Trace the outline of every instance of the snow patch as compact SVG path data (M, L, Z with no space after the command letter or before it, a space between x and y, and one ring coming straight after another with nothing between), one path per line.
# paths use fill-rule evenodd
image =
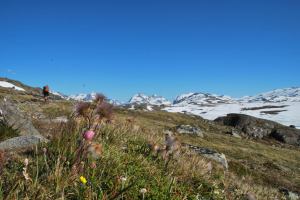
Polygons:
M291 88L277 89L272 91L260 94L256 96L247 96L240 99L233 99L228 96L205 93L189 93L178 96L172 105L162 109L169 112L177 112L196 115L200 116L206 119L213 120L219 117L224 116L230 113L239 113L270 120L289 126L290 125L295 125L298 129L300 126L300 87L293 87Z
M9 88L14 89L20 91L26 91L22 88L14 85L14 84L4 81L0 81L0 87Z

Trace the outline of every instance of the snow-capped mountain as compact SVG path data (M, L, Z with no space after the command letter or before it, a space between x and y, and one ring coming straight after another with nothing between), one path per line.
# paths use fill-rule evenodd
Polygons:
M71 100L82 101L92 101L94 98L95 100L96 94L97 93L93 92L91 93L87 93L89 94L82 93L74 95L67 96L69 97L67 98Z
M91 102L92 101L95 99L97 93L95 92L90 93L86 94L84 93L73 95L71 95L67 97L68 100L83 101ZM117 100L109 99L108 99L108 102L114 105L120 105L123 103Z
M242 102L272 102L274 103L279 102L283 102L287 101L292 102L300 102L300 88L298 87L292 87L290 88L278 89L268 92L257 95L252 97L250 96L244 97L239 100Z
M240 113L271 120L287 125L293 124L300 128L300 87L293 87L291 88L277 89L272 91L260 94L256 96L249 97L245 97L238 99L233 99L227 96L222 96L203 93L190 93L181 95L177 97L172 105L162 109L169 112L178 112L192 114L201 116L204 118L213 120L218 117L226 115L230 113Z
M50 90L50 93L57 96L61 97L63 99L68 99L68 96L63 94L62 93Z
M172 104L172 103L165 98L161 96L154 95L148 96L140 93L135 95L129 100L129 104L138 104L138 105L142 104L146 104L152 106L163 106L161 105L168 106Z
M236 101L232 99L232 98L228 96L220 95L205 93L189 93L178 96L174 101L173 104L184 105L191 105L189 104L202 106L206 105L209 106L213 106L217 104L222 104L235 103Z

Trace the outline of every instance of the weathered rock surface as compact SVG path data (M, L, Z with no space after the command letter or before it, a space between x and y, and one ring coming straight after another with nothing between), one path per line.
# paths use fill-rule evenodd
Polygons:
M6 120L4 122L10 126L14 129L18 130L18 134L22 136L11 138L0 143L0 150L8 151L12 151L31 148L41 142L47 142L48 140L43 137L39 132L33 125L30 119L27 118L23 113L19 111L17 106L11 102L6 100L4 100L0 102L0 112L2 120Z
M20 135L41 135L33 125L30 119L27 118L24 114L19 111L16 105L11 102L7 100L4 100L0 102L0 104L1 116L5 119L6 123L13 128L18 130Z
M262 138L271 137L281 142L286 143L292 145L300 146L300 130L286 126L280 124L272 121L258 118L246 115L240 114L228 114L227 116L218 118L214 121L224 125L231 126L242 131L245 135L253 138L257 138L262 139Z
M188 147L195 152L209 159L211 159L219 163L227 170L228 168L228 163L226 157L223 153L218 153L217 151L202 147L200 147L188 144L183 144L183 145Z
M287 200L300 200L300 194L299 194L292 192L285 188L283 188L279 189L280 192L284 194Z
M196 127L195 127L188 125L180 125L176 127L176 131L180 134L187 134L196 136L200 137L203 137L204 136L202 130Z
M30 135L26 136L21 136L12 138L4 141L0 143L0 150L7 151L15 151L19 150L32 148L36 145L42 142L48 142L48 140L41 136L37 135Z

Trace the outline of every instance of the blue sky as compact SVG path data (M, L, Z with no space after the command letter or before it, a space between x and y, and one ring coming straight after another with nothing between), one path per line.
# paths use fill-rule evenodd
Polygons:
M112 98L123 100L128 100L134 93L141 92L148 94L156 93L171 99L182 93L192 91L202 91L230 95L234 97L254 94L276 88L300 86L300 0L276 0L264 1L260 0L242 1L219 0L195 1L186 0L178 1L151 0L63 1L0 0L0 76L16 79L35 86L49 84L52 89L68 94L84 92L99 91Z

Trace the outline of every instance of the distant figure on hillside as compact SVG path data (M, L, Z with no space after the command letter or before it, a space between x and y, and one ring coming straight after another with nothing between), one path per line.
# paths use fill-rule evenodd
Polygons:
M48 100L49 94L49 86L47 85L43 87L43 93L45 102L49 101Z

